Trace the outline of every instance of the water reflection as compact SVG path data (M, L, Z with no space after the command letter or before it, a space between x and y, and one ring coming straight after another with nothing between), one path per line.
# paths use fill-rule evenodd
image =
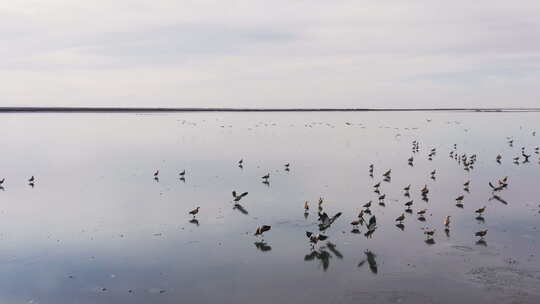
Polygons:
M262 252L268 252L272 250L272 247L269 245L264 241L257 241L259 242L255 242L254 244L257 249Z
M320 248L316 249L312 247L309 254L305 255L304 261L318 261L320 266L322 267L323 271L327 271L330 265L330 260L333 256L339 259L343 259L342 253L338 250L336 245L328 241L325 246L321 246Z
M180 298L193 303L247 303L263 299L294 300L317 304L330 302L358 287L376 284L391 292L412 277L417 284L407 284L412 293L439 299L441 293L423 286L468 279L461 276L477 265L500 266L500 255L521 257L536 253L540 247L538 239L523 237L536 234L538 208L529 206L537 197L535 182L540 171L533 157L529 163L519 150L524 145L526 156L535 143L527 130L520 131L517 124L538 127L538 115L525 118L516 114L506 115L503 129L500 116L463 114L439 114L452 122L434 119L426 126L423 114L388 114L366 115L358 112L346 118L358 121L345 127L342 114L273 116L243 115L180 115L198 122L197 127L179 122L176 116L108 116L2 117L0 129L9 129L0 165L10 191L0 192L4 203L1 207L3 256L0 302L23 303L32 299L36 303L175 303ZM489 236L477 240L473 233L485 219L473 219L473 212L489 197ZM392 276L359 276L354 265L361 245L374 249L363 254L358 270L378 275L379 258L385 257L384 267ZM260 222L271 224L272 246L249 233ZM452 228L426 239L418 230L422 225L444 230L443 217L452 216ZM324 207L312 205L313 219L301 205L307 200L314 201L321 196L325 197ZM453 244L474 244L487 247L456 254ZM416 276L400 264L405 260L416 266L430 281ZM31 192L26 171L39 174L40 184ZM249 198L231 200L230 189L249 190ZM462 189L465 199L464 209L457 209L452 202ZM325 235L306 239L303 232L319 228ZM540 267L538 260L523 259L520 265L534 269ZM261 185L261 175L272 173L272 188ZM299 300L297 282L308 282L304 296ZM504 136L512 134L518 148L508 148ZM177 168L190 168L188 184ZM464 293L476 295L482 293L463 284ZM199 204L202 212L193 217L186 214ZM289 122L308 119L318 121L290 126ZM159 166L159 182L149 178ZM478 303L488 303L489 295L481 294ZM413 141L414 163L407 163ZM402 222L393 221L404 212L407 218ZM341 282L328 288L318 289L329 282ZM519 156L519 166L512 165L512 157ZM435 146L445 157L430 153ZM289 160L295 170L282 167ZM437 168L436 181L428 173ZM430 195L419 191L425 184ZM496 152L505 156L496 163ZM427 215L415 215L426 207ZM306 263L298 262L298 256L304 256ZM268 272L274 273L271 281L266 279ZM392 176L381 176L391 168ZM178 132L161 132L165 127ZM321 276L315 266L327 272ZM185 224L178 228L179 216ZM470 188L462 183L471 179ZM264 121L276 120L276 126ZM382 182L376 190L370 186ZM329 144L320 145L321 137ZM255 128L254 119L262 121ZM335 129L325 125L330 120ZM358 219L357 227L349 224ZM41 150L30 149L40 144ZM464 124L470 131L464 134Z
M371 273L376 274L378 273L378 266L376 260L376 255L372 252L370 250L366 250L364 253L365 255L365 259L364 259L359 262L357 266L360 267L362 267L367 261Z

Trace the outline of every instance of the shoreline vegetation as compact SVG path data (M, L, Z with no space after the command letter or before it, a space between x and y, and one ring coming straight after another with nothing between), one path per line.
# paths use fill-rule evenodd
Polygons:
M95 113L103 112L107 113L114 112L436 112L528 112L540 112L540 108L196 108L184 107L186 108L176 107L0 107L0 113L15 112L67 112L74 113L78 112Z

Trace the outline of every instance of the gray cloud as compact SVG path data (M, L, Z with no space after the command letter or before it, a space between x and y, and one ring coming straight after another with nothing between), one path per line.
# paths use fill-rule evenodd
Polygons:
M519 5L505 1L387 1L380 3L365 1L241 1L230 3L215 1L98 1L92 5L83 1L52 0L46 4L27 2L0 5L0 35L8 47L0 49L0 80L3 84L0 93L16 105L231 106L351 106L366 107L465 106L537 106L540 59L540 19L537 18L540 2L529 0L521 1ZM517 94L509 104L507 90ZM181 102L177 96L179 88L182 92Z

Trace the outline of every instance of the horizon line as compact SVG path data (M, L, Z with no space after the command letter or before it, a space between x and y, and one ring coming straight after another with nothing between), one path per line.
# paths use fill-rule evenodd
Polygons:
M225 108L193 107L64 107L60 106L42 107L37 107L18 106L14 107L0 107L0 113L13 112L106 112L362 112L409 111L413 112L428 111L485 112L540 112L540 108L526 107L506 107L484 108L473 107L471 108L357 108L353 107L331 108L326 107L318 108Z

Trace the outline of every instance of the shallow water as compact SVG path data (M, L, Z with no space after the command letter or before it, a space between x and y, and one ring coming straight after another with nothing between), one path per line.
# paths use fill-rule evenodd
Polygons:
M540 113L445 113L417 112L357 113L197 113L157 114L0 114L3 146L0 161L0 178L6 178L0 195L0 301L4 303L356 303L452 303L456 301L484 303L536 303L540 301L539 157L533 149L540 144ZM330 238L312 248L304 232L318 231L317 198L324 197L324 212L344 214L324 233ZM377 216L378 228L370 239L365 237L366 227L353 234L350 223L368 200L373 200L372 212ZM403 187L412 183L413 214L406 214L403 232L393 220L404 212ZM456 143L458 153L477 154L478 160L469 172L448 155ZM509 188L497 193L507 204L493 199L488 183L509 175ZM381 184L381 192L386 194L385 206L379 206L372 185L382 180L382 172L392 168L392 180ZM259 223L273 226L263 240L252 235ZM531 162L516 165L510 159L520 154L523 146ZM230 191L249 192L235 209ZM427 243L422 228L436 228L433 244ZM445 215L453 216L449 236L445 235L442 221ZM426 183L430 190L428 203L420 199L419 189ZM484 223L476 220L474 210L485 205ZM478 243L475 231L489 229L484 243ZM195 223L187 212L197 206L202 207ZM426 207L428 211L424 223L418 220L415 212ZM456 208L454 199L464 193L464 208ZM420 152L412 154L411 141L420 141ZM307 219L302 208L306 199L312 204ZM263 184L260 176L270 172L269 185ZM470 193L466 193L461 185L471 179ZM430 162L427 156L431 147L438 151ZM37 178L33 188L26 181L32 174ZM368 164L374 164L374 178L369 177ZM494 161L498 153L504 155L501 165ZM411 154L416 158L412 167L406 163ZM179 179L178 172L187 170L185 181ZM431 170L437 169L436 180L429 179ZM153 172L160 169L159 181L153 180ZM291 163L290 171L284 171L284 163ZM366 251L375 254L368 262ZM507 137L515 139L510 148ZM236 163L243 158L243 169Z

